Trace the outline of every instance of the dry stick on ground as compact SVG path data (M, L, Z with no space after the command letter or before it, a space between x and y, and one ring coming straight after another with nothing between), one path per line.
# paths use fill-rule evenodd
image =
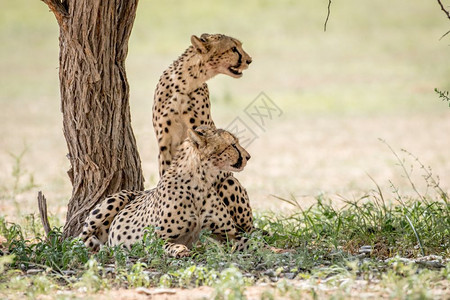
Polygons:
M47 210L47 206L46 199L41 190L40 192L39 190L37 200L38 198L38 204L41 221L43 225L44 230L46 235L46 237L48 237L50 230L50 225L48 219Z

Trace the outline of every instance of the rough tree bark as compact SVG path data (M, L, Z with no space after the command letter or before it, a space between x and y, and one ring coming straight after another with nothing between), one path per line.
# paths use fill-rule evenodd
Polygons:
M64 237L75 236L80 233L82 224L89 210L107 195L123 189L143 190L143 178L140 159L131 125L129 102L129 89L124 65L128 50L128 41L134 22L138 0L125 0L121 1L109 0L43 0L55 15L60 27L59 43L60 47L60 67L59 72L64 134L67 143L71 168L68 173L73 186L72 196L68 204L68 209L64 233Z

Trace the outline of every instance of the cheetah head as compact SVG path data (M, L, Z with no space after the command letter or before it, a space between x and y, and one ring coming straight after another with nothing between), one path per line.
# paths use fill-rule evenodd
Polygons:
M220 34L203 34L199 37L192 35L191 38L191 42L195 50L202 55L204 60L209 68L213 72L213 76L220 73L228 75L235 78L240 78L242 75L242 71L248 68L248 65L252 62L252 58L243 50L241 42L234 38Z
M194 146L199 150L201 159L205 159L212 163L212 165L220 170L226 171L239 172L243 170L251 156L239 143L238 139L234 135L227 131L222 129L214 129L208 126L200 126L193 130L189 130L188 133L189 138Z

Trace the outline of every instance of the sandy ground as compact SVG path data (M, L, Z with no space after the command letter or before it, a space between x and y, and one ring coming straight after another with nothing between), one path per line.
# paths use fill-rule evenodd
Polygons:
M298 297L302 299L329 299L334 297L348 299L366 299L397 298L401 295L396 294L392 287L381 287L365 280L355 280L353 283L342 281L341 289L329 286L324 282L317 281L312 284L306 281L296 280L289 280L287 281L291 288L288 292L283 292L282 288L276 289L278 283L281 287L280 282L276 283L260 283L256 285L245 288L244 294L246 298L250 300L265 299L294 299ZM85 299L91 299L102 300L106 299L141 300L149 299L156 300L214 299L215 288L203 286L198 288L186 289L175 288L177 289L154 288L148 289L144 288L130 289L123 289L104 291L94 295L88 294L82 297ZM429 296L435 299L447 299L450 295L450 290L444 285L437 283L436 288L429 292ZM56 292L60 295L73 296L74 292L63 292ZM49 299L49 296L41 296L37 299ZM77 292L75 296L80 297L82 293Z
M399 188L401 193L411 194L412 190L404 176L395 156L381 139L393 148L402 159L406 158L405 165L422 194L426 192L425 182L422 177L424 173L416 162L400 149L405 149L418 157L425 166L431 166L435 175L440 177L443 189L448 190L450 186L450 140L448 134L450 130L450 117L449 112L441 115L425 116L345 117L323 117L299 119L292 121L286 121L271 128L248 148L254 159L250 161L248 167L242 174L237 175L247 186L255 207L263 209L279 209L280 202L269 195L273 194L287 198L294 196L301 204L306 205L314 202L314 197L322 193L338 200L341 196L346 199L357 199L376 187L370 177L380 186L386 195L391 195L390 180Z

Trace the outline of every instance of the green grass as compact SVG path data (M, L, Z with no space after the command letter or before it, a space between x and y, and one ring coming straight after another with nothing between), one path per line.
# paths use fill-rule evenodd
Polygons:
M93 255L78 239L62 240L60 229L55 228L45 240L40 225L27 220L25 229L17 224L11 224L0 218L0 234L4 240L0 245L0 295L18 296L23 293L31 298L51 290L76 290L81 288L89 293L118 288L153 287L176 287L191 288L205 285L214 287L216 299L242 299L246 288L258 282L271 281L277 282L276 289L266 293L268 297L280 293L295 299L303 290L294 284L301 282L310 286L309 293L320 293L319 283L323 281L330 287L339 288L337 295L348 296L350 283L360 280L375 282L381 293L390 292L393 297L433 297L429 290L450 283L450 205L447 195L436 186L435 197L427 196L407 200L400 196L388 202L379 189L356 201L348 201L342 208L336 209L325 199L317 197L317 204L306 210L302 210L295 199L287 200L297 207L292 215L261 214L256 217L255 223L257 227L270 232L272 236L262 236L258 231L250 235L255 247L249 252L231 253L231 245L222 245L211 239L207 233L203 233L190 258L176 259L167 257L163 250L163 242L149 231L130 251L117 247L105 247ZM260 247L261 243L294 250L290 253L275 254ZM420 259L425 256L438 255L436 264L423 263ZM435 181L428 177L431 186Z
M41 234L27 238L19 225L0 222L1 235L7 240L0 247L2 256L0 282L0 294L9 295L22 292L33 297L38 293L46 293L48 289L59 290L73 289L82 287L91 292L112 288L155 287L181 287L190 288L205 285L216 287L222 294L227 288L237 295L242 295L244 288L254 283L269 280L281 283L283 278L314 282L326 280L330 286L338 285L344 278L355 280L381 280L387 285L397 284L402 288L406 285L414 285L426 278L426 285L433 286L437 282L450 279L450 262L436 269L397 258L402 257L417 258L422 255L414 230L419 234L425 255L436 254L446 258L450 258L449 204L441 200L430 200L426 203L414 202L395 206L366 203L351 203L338 211L318 198L318 204L311 208L286 217L271 215L261 215L256 218L256 225L272 233L271 237L263 237L256 233L251 236L258 243L267 243L274 246L295 249L292 253L276 254L256 248L252 253L230 253L230 247L219 245L206 234L202 235L200 242L193 250L193 258L177 259L169 258L164 254L161 241L149 235L129 251L118 248L104 248L96 254L91 254L78 239L60 241L61 233L56 228L46 241ZM361 255L358 251L364 244L372 247L371 253ZM297 290L291 282L284 288L293 293ZM28 276L27 271L37 269L38 274ZM45 287L40 288L36 281L46 281ZM395 281L407 278L403 286ZM405 220L406 215L410 218L414 227ZM414 291L427 292L416 287Z

